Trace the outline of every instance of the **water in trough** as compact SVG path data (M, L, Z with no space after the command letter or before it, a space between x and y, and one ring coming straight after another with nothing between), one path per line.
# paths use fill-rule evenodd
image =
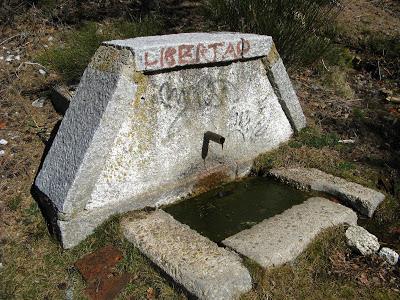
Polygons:
M215 242L219 242L226 238L252 226L265 219L281 213L287 209L295 205L303 202L314 194L303 192L269 178L254 177L228 184L193 198L176 203L164 208L165 211L169 213L177 220L188 225L193 229Z

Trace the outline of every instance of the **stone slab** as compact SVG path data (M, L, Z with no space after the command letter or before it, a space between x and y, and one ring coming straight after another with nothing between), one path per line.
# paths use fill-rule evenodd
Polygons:
M265 268L277 266L284 264L294 259L304 251L309 243L314 239L316 235L326 228L344 223L351 224L357 224L357 215L351 209L323 198L316 197L309 199L303 203L292 207L281 214L265 220L249 229L243 231L224 240L223 244L241 254L253 260Z
M297 97L296 93L284 66L282 59L279 58L274 62L267 68L268 73L267 73L277 95L281 105L292 125L294 129L298 132L302 129L306 127L306 119L303 112Z
M275 169L270 171L269 174L279 180L301 189L308 190L313 190L331 194L339 198L359 212L364 215L371 217L378 206L384 199L385 195L372 189L364 187L363 186L323 172L317 169L311 168L293 168L289 169Z
M117 40L105 42L102 44L131 50L135 58L136 71L152 71L192 65L196 65L234 61L245 58L261 57L268 54L272 45L272 37L254 34L232 33L227 32L225 33L186 33L157 36L141 37L123 40Z
M220 247L187 226L175 220L172 216L161 210L148 213L142 212L122 221L122 229L125 237L156 264L176 281L197 297L201 299L237 299L241 294L250 290L252 286L249 272L242 264L239 255Z

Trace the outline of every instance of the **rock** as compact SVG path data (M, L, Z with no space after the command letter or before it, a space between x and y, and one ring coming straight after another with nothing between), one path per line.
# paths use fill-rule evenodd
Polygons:
M32 102L32 106L37 108L41 108L43 107L46 100L46 98L42 97Z
M392 265L396 265L398 263L399 259L399 254L395 251L389 248L383 247L379 252L379 256L385 259L388 263Z
M86 282L95 281L100 278L107 277L113 270L116 265L123 257L123 253L112 245L108 245L104 247L99 249L94 252L88 254L77 260L74 265L79 271Z
M328 193L340 199L352 207L360 213L367 216L371 217L378 206L384 199L386 195L374 190L346 180L323 172L317 169L311 168L283 168L281 169L274 169L269 172L269 175L276 178L281 181L303 190L313 190Z
M4 150L0 150L0 156L2 156L6 153L5 152Z
M47 196L59 219L56 222L65 247L72 247L89 234L110 215L148 206L155 207L176 201L190 194L206 191L218 184L248 175L255 157L288 141L294 132L305 125L305 118L284 66L276 50L272 51L272 38L265 36L237 33L192 33L166 36L150 37L108 42L99 48L84 73L80 83L35 182L36 186ZM209 130L226 137L224 148L215 143L210 143L207 159L203 161L201 154L204 135ZM261 58L268 54L267 61Z
M222 243L239 253L253 260L265 268L278 266L288 262L294 259L301 254L318 233L327 228L344 223L354 225L357 223L357 216L355 212L348 208L324 198L315 197L309 199L303 203L292 207L281 214L265 220L249 229L240 232L222 241Z
M38 69L40 70L38 72L43 76L47 75L46 74L46 71L42 69Z
M74 291L73 286L70 286L66 289L65 294L65 300L74 300Z
M64 115L68 108L72 99L72 94L74 93L70 91L68 87L60 85L58 85L51 88L51 101L55 110L59 113L63 115Z
M393 103L400 104L400 96L388 96L387 99L388 101Z
M8 143L8 141L4 139L0 139L0 145L7 145Z
M363 255L370 255L377 252L379 250L380 246L379 242L377 237L370 233L362 227L358 226L350 226L346 231L345 235L347 240L347 244L354 249L358 251Z
M200 299L238 299L241 294L250 290L252 286L249 272L242 264L238 255L219 246L190 228L186 225L177 221L167 213L161 210L157 210L149 213L139 213L122 221L122 231L126 238L131 242L152 261L186 289Z

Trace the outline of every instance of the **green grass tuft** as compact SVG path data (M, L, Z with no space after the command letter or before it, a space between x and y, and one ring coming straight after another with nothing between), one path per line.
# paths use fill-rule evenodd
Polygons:
M8 201L7 205L10 210L15 211L20 207L22 201L22 197L19 195L13 198L9 201Z

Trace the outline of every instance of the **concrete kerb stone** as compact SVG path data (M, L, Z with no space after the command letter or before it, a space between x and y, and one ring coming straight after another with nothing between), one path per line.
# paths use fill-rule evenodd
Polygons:
M274 77L266 75L266 66L261 59L270 53L273 46L272 37L251 34L233 33L193 33L107 42L96 52L84 74L54 141L35 180L35 185L48 199L54 209L64 246L72 247L87 236L103 220L114 213L172 202L193 193L210 187L209 183L224 178L228 181L244 175L240 162L252 160L260 154L273 149L289 139L293 132L305 124L290 119L297 114L289 109L291 100L298 114L303 114L294 91L287 93L289 81L284 67L273 72L284 72L285 84L275 84ZM210 130L227 137L223 151L219 145L210 144L209 154L205 162L200 157L203 133Z
M122 225L124 235L131 242L152 261L169 275L177 282L181 284L190 292L201 299L237 299L241 294L250 290L252 286L249 272L242 264L239 256L235 253L220 247L187 226L175 220L172 216L161 210L157 210L150 213L138 213L134 216L123 220Z
M371 217L380 203L384 200L385 195L377 191L332 175L323 172L317 169L311 168L282 168L280 169L274 169L269 171L269 175L283 182L291 185L297 188L305 190L311 190L323 192L334 195L342 200L360 213L366 216Z
M354 225L357 223L357 216L355 212L346 207L323 198L316 197L309 199L303 203L292 207L281 214L275 216L265 220L249 229L240 232L222 241L222 244L251 259L264 268L275 267L291 261L303 252L311 241L323 230L330 227L344 223Z

